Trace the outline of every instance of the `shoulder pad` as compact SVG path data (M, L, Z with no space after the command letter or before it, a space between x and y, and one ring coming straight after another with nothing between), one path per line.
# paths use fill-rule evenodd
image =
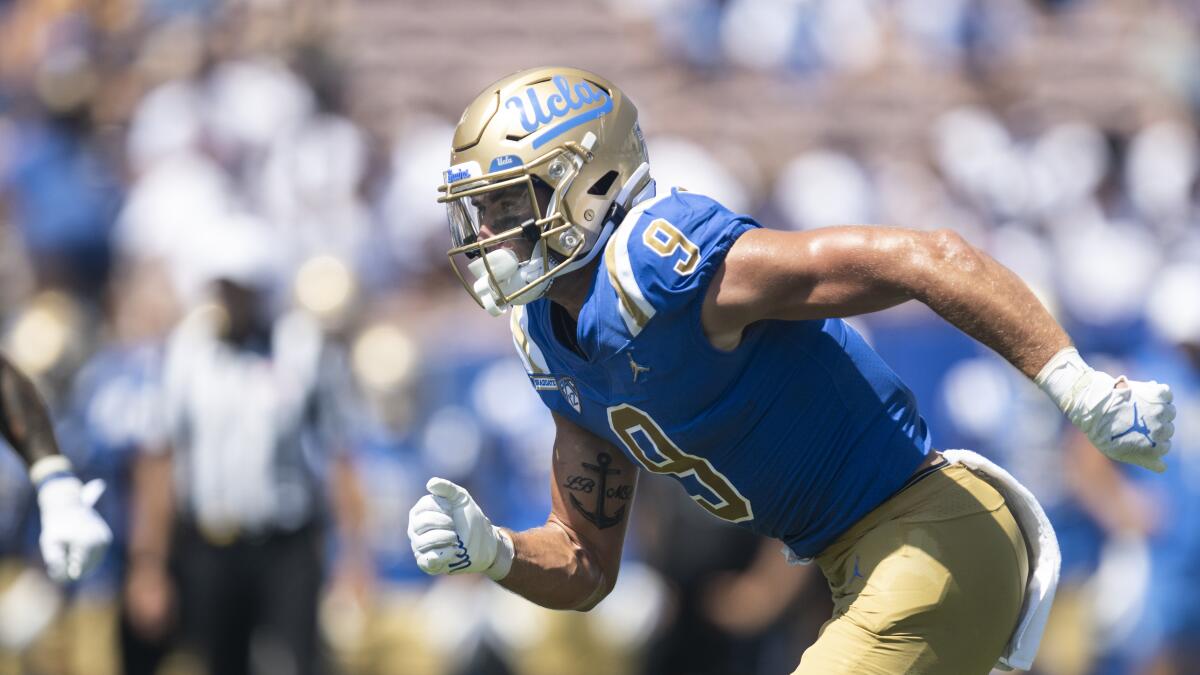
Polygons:
M631 336L637 336L654 316L684 308L707 287L707 283L738 235L757 225L753 220L734 214L714 200L702 195L673 190L670 194L646 202L633 209L606 244L605 261L609 281L617 296L618 310Z

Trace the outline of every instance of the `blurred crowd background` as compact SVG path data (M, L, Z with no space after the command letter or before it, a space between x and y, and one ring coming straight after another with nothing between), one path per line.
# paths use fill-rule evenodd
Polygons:
M916 305L855 321L917 394L938 448L973 447L999 460L1035 491L1053 516L1064 551L1063 581L1037 673L1200 673L1200 429L1188 424L1200 414L1200 144L1200 4L1189 0L638 0L459 2L396 0L0 0L0 347L39 381L57 417L63 448L83 476L109 482L100 506L117 539L99 574L64 589L41 577L34 496L15 457L0 455L0 674L200 673L215 649L246 656L218 672L473 675L758 675L790 672L831 609L819 571L785 566L778 546L716 522L666 480L644 479L615 593L590 614L543 612L479 578L427 579L414 566L405 532L407 511L434 473L467 485L494 521L522 530L547 515L551 424L512 350L506 323L480 312L449 272L444 211L434 200L455 120L482 86L512 71L549 62L576 65L610 77L638 104L658 185L706 192L778 229L875 222L919 228L953 227L1016 271L1038 292L1096 366L1172 384L1181 415L1168 473L1158 477L1108 464L1017 371Z

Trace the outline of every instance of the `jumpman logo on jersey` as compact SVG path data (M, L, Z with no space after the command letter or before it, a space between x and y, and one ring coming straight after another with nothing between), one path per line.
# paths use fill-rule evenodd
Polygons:
M636 383L640 374L645 372L649 372L650 368L648 367L637 364L634 360L631 352L627 352L627 357L628 357L633 377L633 381Z
M1151 447L1156 447L1156 443L1150 436L1150 430L1145 423L1144 417L1138 417L1137 404L1135 401L1133 408L1134 421L1131 427L1125 431L1112 436L1110 440L1115 440L1132 432L1136 432L1142 435L1149 441Z

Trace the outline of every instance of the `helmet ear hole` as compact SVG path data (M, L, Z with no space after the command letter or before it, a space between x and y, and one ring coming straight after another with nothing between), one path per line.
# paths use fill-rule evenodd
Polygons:
M611 170L606 173L589 188L588 194L596 196L607 196L615 182L619 174L616 170Z

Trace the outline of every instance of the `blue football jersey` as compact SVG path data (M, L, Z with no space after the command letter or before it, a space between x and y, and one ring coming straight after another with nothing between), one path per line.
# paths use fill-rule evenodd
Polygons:
M560 340L553 330L550 301L543 299L511 310L513 340L534 386L548 407L616 445L646 470L675 477L699 505L720 518L785 541L798 556L810 558L901 487L930 450L930 436L911 392L853 329L840 320L759 322L749 327L737 349L727 352L712 347L701 327L701 310L708 283L737 237L759 224L699 194L675 191L635 206L609 239L575 329L581 355Z

